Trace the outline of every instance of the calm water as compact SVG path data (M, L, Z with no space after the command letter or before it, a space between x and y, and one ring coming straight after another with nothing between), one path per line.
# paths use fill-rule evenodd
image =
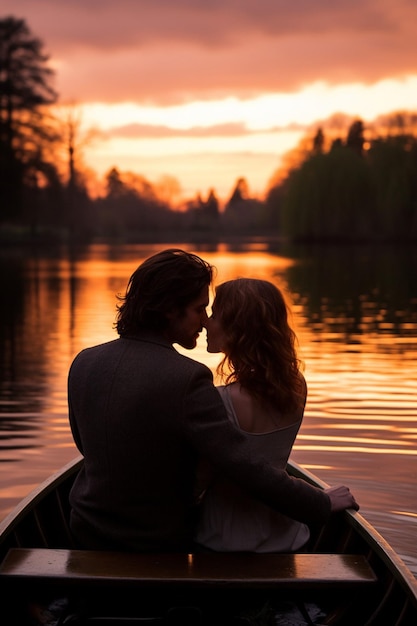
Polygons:
M317 249L289 251L261 243L247 245L181 246L196 252L218 267L217 283L240 275L270 279L292 296L293 314L309 389L305 419L291 457L331 485L343 482L351 487L361 504L361 512L395 548L413 572L417 575L417 251L412 249L368 248ZM0 253L0 286L3 303L0 314L0 520L34 487L76 454L67 422L66 391L67 370L76 352L87 346L114 338L115 294L124 290L128 278L139 262L163 246L117 246L95 245L76 253L3 249ZM206 354L204 332L193 355L215 369L219 356Z

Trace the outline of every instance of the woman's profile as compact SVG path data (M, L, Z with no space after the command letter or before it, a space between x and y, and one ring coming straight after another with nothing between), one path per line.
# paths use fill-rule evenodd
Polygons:
M213 353L222 352L224 356L217 369L225 384L218 387L231 421L247 434L256 453L265 458L277 468L285 468L295 439L302 422L307 394L307 388L296 350L296 336L288 321L289 307L281 291L272 282L250 278L238 278L218 285L212 308L212 315L207 322L207 350ZM276 512L253 498L239 486L230 482L218 473L212 475L204 469L204 461L201 467L199 490L202 494L199 507L199 522L195 540L197 544L207 549L218 551L284 552L300 550L309 539L309 530L306 525Z

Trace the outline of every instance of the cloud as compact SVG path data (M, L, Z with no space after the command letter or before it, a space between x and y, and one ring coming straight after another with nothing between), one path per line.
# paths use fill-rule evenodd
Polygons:
M240 136L251 132L246 129L245 125L241 123L231 124L221 124L209 127L193 127L189 129L176 129L165 126L158 126L133 123L123 126L115 127L110 130L108 134L115 137L142 138L191 137L228 136Z
M327 0L295 0L290 3L286 0L213 0L208 3L204 0L124 0L74 0L64 3L58 3L54 0L37 0L35 7L32 0L13 0L14 13L30 17L31 21L44 31L53 46L66 48L79 45L104 49L116 49L180 41L210 47L226 47L251 38L307 35L334 32L356 34L362 32L387 32L400 26L406 16L411 13L415 15L412 4L406 0L399 0L394 4L386 0L340 0L334 3Z
M231 138L259 134L259 130L250 129L243 123L231 123L219 124L206 127L200 126L196 126L185 129L181 129L164 126L158 126L150 124L143 124L133 123L122 126L116 126L106 131L100 131L101 138L106 139L119 137L124 138L128 138L132 140L137 139L180 138L180 137L201 138L226 137ZM270 133L307 130L308 126L297 124L291 124L284 127L272 127L267 130Z
M56 69L56 87L62 99L117 102L129 100L164 105L198 99L217 99L233 94L241 98L253 97L260 93L292 92L319 79L336 85L348 82L373 83L387 77L398 78L417 73L417 38L414 33L417 20L417 3L407 0L340 0L333 2L326 0L210 0L118 0L73 0L66 2L51 0L13 0L13 14L26 20L33 33L42 39ZM10 14L10 5L6 11L0 0L0 13Z

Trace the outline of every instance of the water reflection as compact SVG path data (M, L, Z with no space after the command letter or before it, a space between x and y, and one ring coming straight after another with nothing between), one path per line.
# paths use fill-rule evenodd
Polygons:
M389 247L366 248L336 248L328 247L306 250L298 263L293 264L289 270L288 277L292 290L298 294L306 314L314 330L334 334L334 340L342 340L353 345L361 342L364 336L371 337L377 334L379 345L381 336L387 333L398 336L401 340L395 343L391 341L385 345L401 351L408 335L415 337L417 317L417 252L412 245L401 249Z
M407 247L401 250L390 248L291 249L255 240L251 245L235 244L179 245L200 254L218 267L217 283L240 275L271 279L292 296L293 320L297 332L309 390L306 415L292 457L330 483L347 482L356 492L364 513L395 546L413 570L417 572L417 550L414 539L417 526L417 423L417 251ZM66 379L69 366L75 354L84 347L114 338L116 294L124 291L128 277L141 261L165 245L121 246L93 245L77 251L60 250L49 253L13 249L0 251L0 285L4 304L0 311L0 457L0 517L41 480L76 455L67 421ZM214 371L220 357L207 353L204 332L192 356L206 362Z

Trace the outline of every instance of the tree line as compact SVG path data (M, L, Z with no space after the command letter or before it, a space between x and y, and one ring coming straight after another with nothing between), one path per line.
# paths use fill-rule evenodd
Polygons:
M81 163L77 120L70 113L65 121L55 119L51 112L59 97L52 85L54 76L40 40L32 34L25 21L11 16L0 19L0 232L3 239L28 238L74 239L78 240L117 239L124 241L137 241L167 236L218 238L232 236L275 236L294 241L401 241L417 239L417 114L411 112L394 113L365 126L362 120L336 116L324 122L291 153L287 155L285 166L275 173L262 199L252 197L246 179L239 178L226 205L222 208L213 188L205 199L198 195L176 210L167 194L143 176L111 168L105 176L105 191L95 198L88 191L88 175Z
M310 149L299 164L291 169L282 183L270 189L267 200L271 212L277 219L276 227L294 241L398 241L415 240L417 236L417 138L415 132L417 125L417 114L403 112L380 118L374 126L366 129L361 119L355 120L350 124L345 139L337 137L327 142L322 128L318 129L311 143Z

